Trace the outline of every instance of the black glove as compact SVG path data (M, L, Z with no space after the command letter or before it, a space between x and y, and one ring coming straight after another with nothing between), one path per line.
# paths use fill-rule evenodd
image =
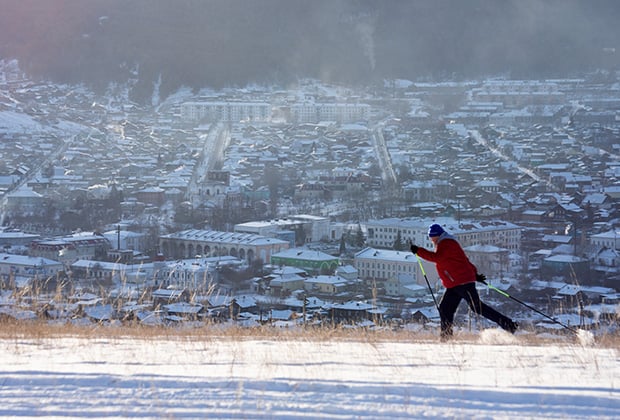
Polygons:
M419 247L413 244L411 244L410 247L410 249L413 254L417 254L418 250Z
M486 277L484 274L478 274L477 272L476 277L476 281L478 282L485 283Z

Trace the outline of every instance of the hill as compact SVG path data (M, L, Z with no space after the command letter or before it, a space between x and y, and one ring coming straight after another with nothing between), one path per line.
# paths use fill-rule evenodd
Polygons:
M362 333L320 336L291 334L284 331L270 335L237 336L215 331L205 334L171 334L167 336L109 334L94 331L92 335L16 335L0 338L0 350L3 362L0 413L2 417L74 418L91 417L138 418L250 418L254 419L309 418L407 419L424 417L439 418L519 418L610 419L620 417L620 400L616 383L620 370L617 360L617 349L560 340L537 345L521 336L513 337L496 330L485 330L478 336L441 344L424 336L414 335L398 338Z

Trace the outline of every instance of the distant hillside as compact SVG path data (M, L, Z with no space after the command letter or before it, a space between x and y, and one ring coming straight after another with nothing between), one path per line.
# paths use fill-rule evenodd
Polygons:
M557 77L599 68L612 69L618 64L620 2L613 0L466 0L397 0L381 1L359 0L62 0L0 0L0 58L19 58L22 67L31 74L65 82L85 82L94 86L105 86L109 81L136 78L135 98L147 98L160 75L164 94L182 85L218 87L251 83L286 83L301 77L353 83L369 83L386 78L416 79L431 76L437 79L503 74L515 77Z

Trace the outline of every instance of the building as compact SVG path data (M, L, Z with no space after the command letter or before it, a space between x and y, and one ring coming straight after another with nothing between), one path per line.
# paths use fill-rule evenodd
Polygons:
M444 218L436 218L431 220L423 218L411 218L407 219L391 218L367 221L366 225L367 237L367 245L380 248L392 248L399 234L402 243L412 242L428 249L434 248L427 234L429 225L436 222L457 239L464 248L473 245L492 245L507 249L511 252L520 252L522 228L509 222L501 221L483 221L479 222L460 220L446 217Z
M422 297L426 296L429 291L427 286L414 283L412 277L402 274L390 278L384 283L385 292L386 296L401 297L409 298Z
M42 195L25 186L23 186L10 193L6 194L6 203L5 210L7 216L20 215L39 215L44 207L45 198Z
M64 266L60 262L45 258L10 254L0 253L0 277L4 282L17 280L18 278L35 279L46 279L57 275L64 270Z
M340 123L350 123L364 121L368 121L370 114L370 105L366 104L352 103L325 103L305 102L293 104L290 108L290 113L292 122L299 123L317 123L323 121L334 121Z
M472 100L476 102L493 103L500 103L506 108L519 108L529 105L552 104L562 104L566 102L564 93L560 91L559 86L555 83L551 81L519 80L492 80L484 82L482 86L471 89L470 93Z
M85 280L116 281L122 281L126 272L130 270L127 265L114 262L96 261L85 259L81 259L71 264L71 278L78 280Z
M381 320L385 310L369 303L357 301L346 302L332 305L330 309L330 318L337 322L360 322L366 320Z
M546 277L551 277L555 276L578 281L581 283L590 278L590 265L587 259L571 255L558 254L547 257L542 261L541 274Z
M279 297L285 297L290 295L294 291L303 289L305 280L308 276L305 270L293 267L285 266L274 270L268 275L258 281L257 288L259 292Z
M334 273L339 264L339 258L319 251L297 248L292 248L272 255L271 260L271 264L278 266L290 266L303 269L312 274L321 274Z
M5 229L0 231L0 247L19 247L28 246L32 241L40 239L40 235L36 234L29 234L18 230L10 229Z
M271 104L264 102L246 102L224 101L197 101L195 102L186 102L181 105L181 119L185 122L216 122L220 121L229 122L252 121L271 121Z
M420 267L420 260L425 272L434 273L434 264L418 259L414 254L409 251L400 251L370 248L368 247L354 255L354 264L359 274L359 278L363 280L370 285L377 281L382 283L392 278L399 278L403 276L407 277L411 280L410 283L425 285L424 276Z
M512 272L515 267L511 266L514 260L510 258L510 252L506 249L491 245L472 245L464 249L469 259L477 268L480 273L484 273L486 276L491 277L500 276L508 272Z
M309 294L326 295L333 296L351 291L356 283L335 275L319 275L317 276L307 278L304 283L304 288Z
M155 206L160 206L164 203L165 199L165 190L159 187L147 187L136 192L136 197L138 201L143 203L148 204Z
M199 290L206 291L210 289L215 283L216 264L212 261L208 261L202 258L188 259L173 261L156 263L156 271L154 274L154 282L156 287L163 288L171 288L179 290L183 289L193 291Z
M449 197L451 189L450 185L447 181L443 180L420 181L416 180L408 183L402 186L403 198L414 203L426 202L430 202L438 199L438 197Z
M613 229L608 231L597 234L591 235L590 240L592 244L598 246L603 247L609 249L620 250L620 230L616 229Z
M147 237L145 233L134 232L130 231L117 229L115 230L104 232L103 235L110 243L113 249L120 250L132 250L142 252L146 251Z
M110 242L103 236L89 233L78 233L74 235L56 238L36 240L31 242L29 248L29 255L32 257L39 257L54 260L69 265L81 259L90 260L103 260L111 246Z
M258 235L235 232L190 229L161 236L159 240L160 250L167 259L193 258L197 255L208 257L227 256L232 256L249 263L256 260L260 260L264 263L270 263L272 255L289 249L289 242L281 240Z
M237 224L233 227L235 232L254 234L263 236L276 237L282 239L290 239L288 235L292 232L296 233L294 240L298 243L303 243L316 242L329 239L331 231L329 218L325 217L303 214L293 215L284 218L276 219L265 221L256 221Z

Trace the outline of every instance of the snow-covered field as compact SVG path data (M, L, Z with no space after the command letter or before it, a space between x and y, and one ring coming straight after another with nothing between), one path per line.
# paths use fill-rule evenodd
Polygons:
M594 343L559 341L551 344L534 345L496 330L485 330L475 339L443 343L433 341L399 341L333 339L216 337L120 338L4 338L0 340L0 417L95 418L296 419L464 418L593 418L620 418L620 366L617 348L603 348Z

